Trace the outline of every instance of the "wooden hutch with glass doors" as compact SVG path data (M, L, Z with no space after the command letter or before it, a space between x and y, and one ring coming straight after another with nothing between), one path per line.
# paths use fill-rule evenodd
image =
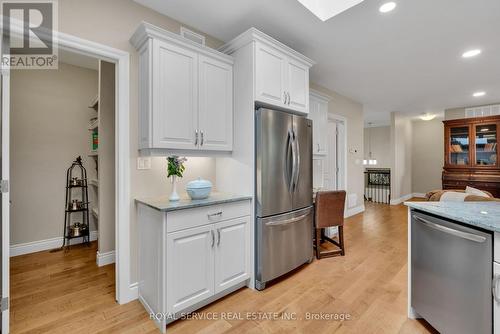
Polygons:
M442 176L442 185L443 189L464 189L469 186L492 193L495 197L500 198L500 163L498 157L499 152L498 141L498 132L500 128L500 116L491 116L489 117L484 117L450 120L444 121L445 153L444 166Z

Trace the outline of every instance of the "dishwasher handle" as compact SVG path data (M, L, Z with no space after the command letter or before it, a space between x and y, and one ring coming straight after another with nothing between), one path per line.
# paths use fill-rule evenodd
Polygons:
M456 236L461 238L480 243L482 243L486 241L486 237L481 236L457 230L437 224L418 216L414 215L413 214L413 218L429 227L442 232Z

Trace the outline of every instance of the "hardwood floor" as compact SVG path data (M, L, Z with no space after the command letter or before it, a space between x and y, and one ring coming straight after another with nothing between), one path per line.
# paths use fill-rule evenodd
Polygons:
M406 316L407 290L407 242L406 207L367 203L366 212L347 219L345 228L346 256L317 260L261 292L242 289L199 311L194 315L211 319L199 319L180 320L167 327L169 333L331 333L426 333L434 331L423 322L408 320ZM114 302L114 265L98 268L95 264L96 244L90 248L82 247L74 248L68 253L52 253L44 252L11 258L11 333L158 333L146 312L137 301L121 306ZM326 315L349 315L350 319L342 321L334 320L306 319L307 312ZM283 320L285 316L296 317L296 320Z

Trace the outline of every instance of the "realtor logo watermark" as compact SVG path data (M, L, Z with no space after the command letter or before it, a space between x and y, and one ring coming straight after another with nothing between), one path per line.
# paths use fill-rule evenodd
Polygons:
M13 69L58 69L58 55L57 40L54 33L57 29L57 0L34 0L30 1L10 0L3 0L1 3L2 25L2 46L1 63L2 69L8 68Z

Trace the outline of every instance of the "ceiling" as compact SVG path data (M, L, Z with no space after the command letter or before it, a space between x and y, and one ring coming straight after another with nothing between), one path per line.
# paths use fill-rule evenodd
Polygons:
M500 30L500 0L394 0L399 5L393 12L382 14L377 10L385 0L368 0L323 23L296 0L134 0L137 2L194 27L224 41L228 41L247 29L253 26L272 36L316 61L311 73L312 81L360 102L364 105L366 120L376 123L387 121L392 111L414 114L441 111L446 108L494 103L500 101L500 40L497 35ZM480 56L470 59L461 58L462 52L474 48L480 48L484 51ZM473 98L472 93L479 90L487 91L487 95L481 98Z

